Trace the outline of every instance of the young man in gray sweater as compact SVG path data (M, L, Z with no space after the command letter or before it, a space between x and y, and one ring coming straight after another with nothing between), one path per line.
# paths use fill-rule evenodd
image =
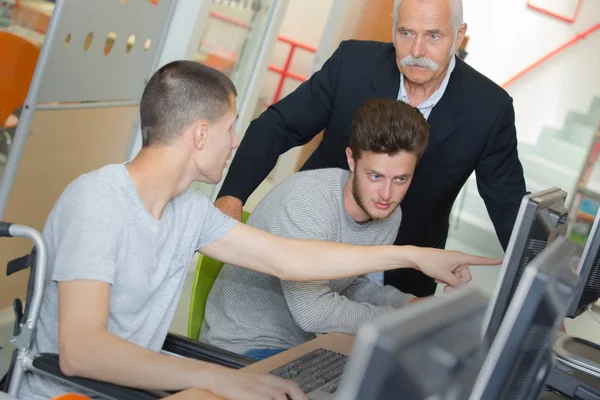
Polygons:
M350 244L369 245L393 244L402 218L401 203L410 185L416 166L428 143L429 129L425 119L418 110L405 103L390 99L372 99L363 104L358 110L352 124L349 147L346 151L350 171L334 168L300 172L290 176L266 195L250 216L248 224L279 236L298 239L317 239ZM307 282L295 282L282 280L270 275L230 265L225 265L213 287L208 299L200 340L257 359L264 358L312 339L319 333L338 332L354 334L362 324L378 315L406 305L415 298L390 286L381 286L362 275L344 279Z

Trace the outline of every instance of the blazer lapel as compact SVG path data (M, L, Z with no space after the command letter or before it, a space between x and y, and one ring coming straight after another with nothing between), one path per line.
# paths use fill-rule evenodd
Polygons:
M438 103L434 107L429 115L428 122L430 126L430 135L429 148L434 147L440 144L456 130L456 126L454 121L455 115L462 113L462 105L463 101L462 97L461 76L462 65L463 61L457 58L455 67L452 73L444 94Z
M371 85L376 93L373 97L397 99L399 90L400 80L400 72L396 64L395 51L393 45L390 44L390 50L386 55L384 60L381 64L377 71L377 75L371 80Z

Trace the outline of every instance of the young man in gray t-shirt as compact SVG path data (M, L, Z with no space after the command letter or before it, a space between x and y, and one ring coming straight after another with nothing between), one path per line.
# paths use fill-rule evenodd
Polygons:
M283 237L299 239L318 239L358 245L393 245L402 217L400 204L409 187L417 164L428 143L429 129L426 121L420 112L409 105L392 99L371 99L360 106L352 123L347 158L350 170L326 169L300 172L290 176L266 195L251 214L248 224ZM383 287L363 275L343 279L306 282L296 282L281 280L273 276L227 264L222 270L211 291L207 302L204 321L199 339L219 347L245 355L258 360L312 339L319 333L336 332L355 334L361 325L378 315L406 305L415 298L390 286Z
M201 388L231 400L283 398L287 394L293 400L305 399L297 385L272 376L249 374L199 361L159 353L181 292L188 265L195 249L213 258L291 280L330 279L401 267L418 269L455 287L468 279L468 265L499 262L456 252L395 246L362 247L312 241L296 241L278 237L235 221L223 215L201 194L188 189L193 181L218 183L231 152L239 143L233 127L236 120L235 87L224 74L195 62L177 61L162 67L150 79L143 93L140 107L143 147L134 160L126 164L110 165L80 177L67 187L50 214L43 233L48 246L48 271L46 291L34 346L37 352L58 352L62 373L138 388L173 390ZM25 399L46 399L77 388L60 386L50 379L28 374L18 398Z

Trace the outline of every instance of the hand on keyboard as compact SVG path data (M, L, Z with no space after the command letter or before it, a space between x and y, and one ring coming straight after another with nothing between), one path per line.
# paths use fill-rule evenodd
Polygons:
M272 375L264 374L246 373L223 368L218 370L213 370L212 383L213 393L221 397L232 400L307 400L307 398L296 383Z
M332 395L337 389L340 382L344 367L348 356L328 350L322 349L316 349L272 371L271 374L286 379L290 379L297 383L302 390L311 398L314 391L318 391Z

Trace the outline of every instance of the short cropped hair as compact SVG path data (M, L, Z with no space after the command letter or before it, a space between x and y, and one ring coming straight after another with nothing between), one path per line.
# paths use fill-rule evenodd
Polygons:
M168 143L195 121L204 119L210 122L216 121L222 117L231 106L231 97L237 95L235 87L231 80L222 72L193 61L174 61L162 67L151 77L144 90L140 105L140 110L142 137L142 146L162 145Z
M357 109L351 126L350 145L354 160L359 160L363 152L383 153L393 155L403 151L416 155L419 161L428 145L429 137L429 125L419 110L404 102L393 99L376 98L368 100Z

